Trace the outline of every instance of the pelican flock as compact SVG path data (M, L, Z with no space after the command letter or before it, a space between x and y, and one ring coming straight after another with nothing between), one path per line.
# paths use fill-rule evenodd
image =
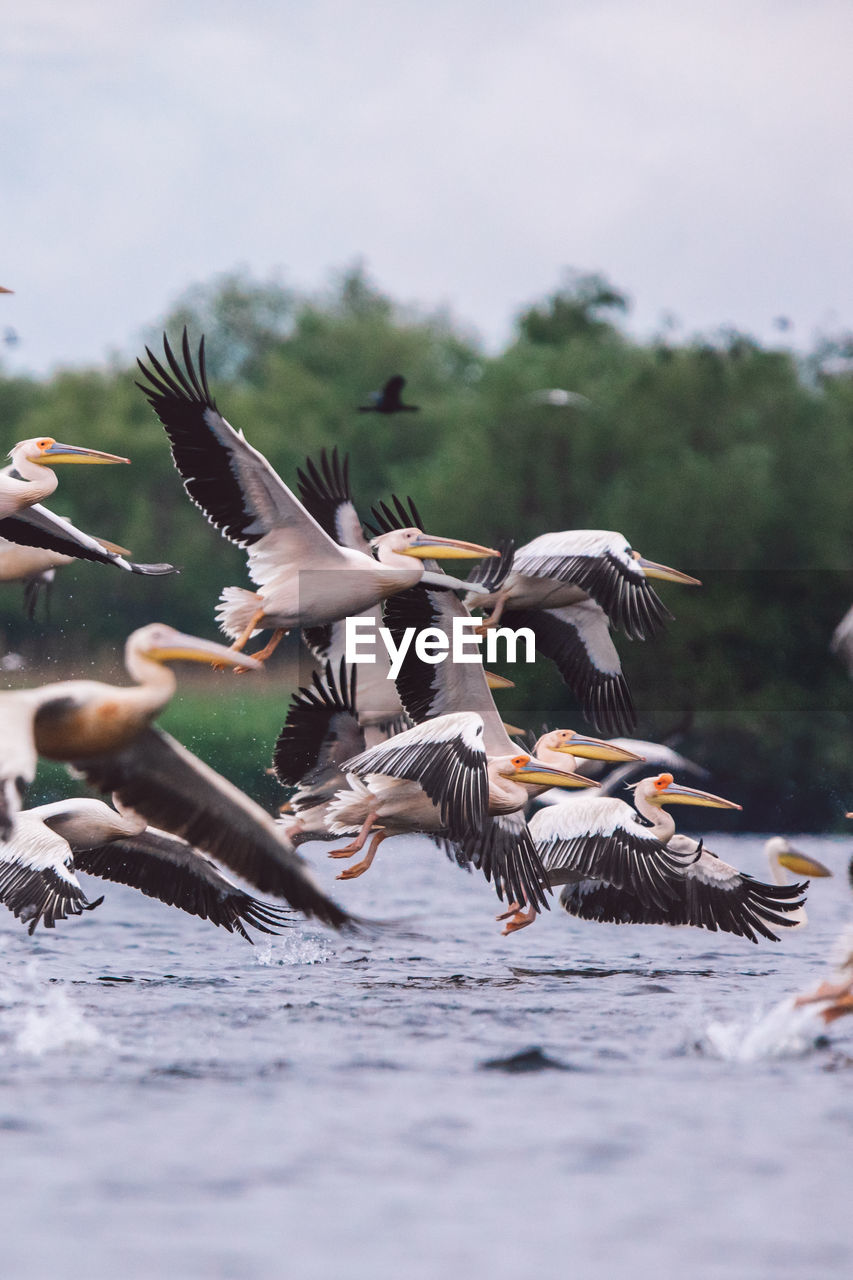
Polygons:
M230 645L182 633L164 622L153 622L128 636L124 658L129 684L74 679L0 692L0 901L32 932L98 908L77 877L80 872L120 883L251 940L249 928L271 934L291 925L296 913L367 938L380 925L360 919L322 890L297 848L311 840L327 841L343 882L367 873L386 839L423 834L460 867L481 872L501 900L505 936L529 926L554 900L578 921L718 929L752 941L777 941L805 921L805 882L786 879L830 874L781 840L769 842L770 883L753 877L719 859L703 841L678 832L668 807L683 804L735 812L741 805L675 779L703 769L668 747L627 737L639 719L611 633L649 641L673 618L653 582L699 587L698 578L642 557L621 533L602 530L544 531L517 550L509 537L496 547L427 532L412 499L374 500L369 523L359 514L350 491L348 459L335 448L305 462L291 486L219 410L208 383L203 336L195 356L186 330L174 349L164 334L162 357L147 348L138 385L161 424L187 496L224 537L245 552L251 587L224 585L211 611ZM298 629L320 670L292 696L271 754L273 771L287 794L275 816L155 725L177 688L173 663L195 663L250 674L271 659L283 634ZM15 443L0 477L0 581L25 583L29 611L57 569L81 558L151 577L176 571L170 563L138 564L124 548L79 530L41 504L58 489L57 464L126 465L130 459L44 437ZM485 671L480 646L509 631L528 637L569 686L589 729L557 728L530 735L503 721L492 690L509 682ZM111 802L83 796L26 808L26 794L40 758L57 761ZM417 409L402 400L403 377L395 374L361 411L391 414ZM371 662L354 661L348 647L353 629L383 636ZM467 579L442 571L441 560L477 560ZM252 655L245 647L262 632L270 639ZM255 897L225 873L234 874L270 902ZM634 805L613 793L629 786Z

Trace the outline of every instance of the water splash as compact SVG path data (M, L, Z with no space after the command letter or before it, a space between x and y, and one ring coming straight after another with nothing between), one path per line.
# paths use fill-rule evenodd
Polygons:
M825 1030L816 1005L795 1006L795 997L790 995L766 1012L758 1015L749 1023L710 1023L699 1045L701 1051L725 1060L746 1063L759 1061L803 1056L826 1044Z
M26 1010L20 1027L14 1039L14 1047L17 1051L39 1057L50 1051L71 1048L88 1048L105 1043L105 1039L100 1032L87 1018L84 1012L74 1003L66 990L61 986L54 986L37 998L37 1003Z
M275 966L306 965L324 963L334 956L335 951L326 938L320 936L288 934L284 937L265 940L256 944L254 955L255 963L264 967Z

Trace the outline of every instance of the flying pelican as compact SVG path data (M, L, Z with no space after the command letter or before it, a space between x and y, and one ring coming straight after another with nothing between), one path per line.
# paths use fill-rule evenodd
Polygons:
M778 942L774 929L795 925L795 914L802 905L805 885L768 885L734 869L690 837L676 835L675 822L664 806L680 803L727 809L741 809L736 803L676 783L670 773L662 773L634 784L634 808L612 796L584 804L553 805L534 815L529 824L551 885L564 885L559 902L570 913L584 918L619 923L689 925L734 933L758 942L757 934ZM519 913L506 927L512 931L530 922L529 913Z
M242 922L271 934L291 922L288 910L258 901L233 884L213 863L182 840L147 827L144 819L128 810L118 811L95 799L75 798L28 809L19 814L12 842L0 846L0 901L33 932L41 919L45 928L53 928L56 921L96 908L104 899L89 902L75 873L82 872L134 887L149 896L252 940Z
M173 459L189 496L226 538L248 551L249 573L259 589L256 593L232 586L224 589L217 614L222 630L234 641L233 648L239 652L256 631L274 629L270 642L254 656L265 661L288 629L319 625L362 612L386 597L432 576L420 562L427 558L475 558L498 554L488 547L429 535L416 528L402 529L373 540L376 558L338 545L311 516L259 452L219 414L208 387L202 338L196 373L185 328L183 336L183 369L163 336L168 371L146 347L151 369L138 362L146 382L139 384L169 435Z
M410 412L419 411L420 406L407 404L402 401L402 393L406 380L401 374L395 374L388 379L381 391L369 393L371 404L358 406L358 412L373 412L385 415L389 415L406 411Z
M488 818L519 815L538 787L597 785L568 771L548 766L516 748L509 755L486 755L483 718L472 712L457 712L427 720L352 759L344 765L348 784L328 804L326 815L331 834L355 834L355 839L344 848L331 852L330 857L351 857L362 849L370 832L374 832L368 852L360 862L348 868L338 878L351 879L367 871L381 842L393 834L422 832L445 836L458 847L457 861L480 868L502 897L504 891L533 903L534 911L546 904L542 871L530 841L507 843L496 840Z
M60 463L105 464L129 463L128 459L95 450L60 444L50 436L18 442L10 452L11 465L0 471L0 539L22 546L40 549L68 559L52 560L43 564L43 570L74 559L84 559L112 565L136 574L157 575L177 572L172 565L165 564L137 564L124 559L124 549L81 532L67 520L54 514L41 505L41 499L50 496L57 488L58 480L51 467Z
M0 518L13 514L23 507L31 506L54 493L58 485L58 478L52 469L57 464L129 464L129 459L97 450L62 444L49 436L19 441L8 453L12 463L0 471Z
M0 741L0 778L4 783L0 838L9 838L22 784L32 779L38 755L70 764L92 785L106 793L116 793L119 803L220 861L261 891L286 898L293 907L339 929L359 924L314 884L285 834L265 811L162 731L150 724L174 694L177 679L166 664L179 660L226 666L247 661L224 646L183 634L157 622L132 633L125 647L125 665L135 684L124 688L92 681L70 681L0 694L0 708L6 733Z
M657 632L669 614L647 580L655 577L699 586L698 579L644 559L628 545L621 533L581 530L542 535L516 552L510 570L503 566L477 566L468 579L490 593L474 602L493 611L481 624L483 630L496 626L503 616L512 628L527 627L535 634L537 652L551 659L580 703L584 715L599 732L611 735L630 731L636 723L636 713L609 628L621 628L631 638L643 639ZM503 585L498 585L498 573L503 574Z

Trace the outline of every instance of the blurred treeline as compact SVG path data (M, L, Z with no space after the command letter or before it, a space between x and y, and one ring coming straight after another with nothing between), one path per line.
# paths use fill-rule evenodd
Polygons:
M679 731L679 747L711 769L711 788L745 805L741 829L843 829L843 811L853 805L853 691L841 664L827 653L832 630L852 600L853 377L844 372L845 343L822 341L809 356L766 347L732 331L707 340L633 340L619 324L627 299L599 276L572 276L560 291L520 314L512 343L492 356L446 316L409 313L375 290L357 267L319 299L235 275L192 290L149 335L152 350L161 355L163 327L176 345L186 323L194 349L205 332L210 380L220 408L291 484L305 458L333 445L350 454L353 491L362 511L392 491L415 497L429 531L489 542L510 534L520 543L543 531L584 527L620 530L644 555L702 577L701 590L658 584L676 619L666 635L641 645L616 637L639 713L639 735L652 738ZM108 368L62 371L45 380L0 376L5 442L43 435L128 455L132 468L63 468L51 507L88 531L130 547L136 560L171 560L183 570L176 578L146 579L79 564L58 573L49 621L25 622L17 583L1 588L0 633L6 651L22 652L39 680L119 670L116 655L130 630L156 618L214 637L214 606L224 584L248 585L244 557L221 538L186 497L172 465L165 435L134 381L134 369L116 361ZM285 656L262 678L196 680L163 723L254 794L274 795L262 778L296 669ZM500 697L503 714L515 724L583 726L555 670L545 662L528 671L512 670L519 688ZM397 370L407 375L406 399L421 406L420 413L388 418L355 410Z

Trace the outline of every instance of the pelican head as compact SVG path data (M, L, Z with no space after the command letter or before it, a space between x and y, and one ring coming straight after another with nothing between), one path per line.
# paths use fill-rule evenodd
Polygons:
M135 661L140 659L161 664L182 661L201 663L211 666L241 667L256 670L262 669L262 664L246 654L236 651L218 643L180 632L165 623L153 623L133 632L127 640L125 652L127 669L132 672Z
M684 585L702 585L700 580L675 569L644 559L639 552L632 550L630 554L638 567L643 571L644 577L680 583Z
M773 837L766 842L765 851L771 865L775 864L788 870L797 875L812 878L828 877L832 875L831 871L817 860L793 847L784 837Z
M616 744L579 734L571 730L559 729L551 731L540 737L534 748L534 754L547 750L563 753L573 757L594 759L611 762L643 761L644 757L636 754Z
M741 810L742 806L712 794L677 784L670 773L661 773L655 777L644 779L634 785L635 793L652 805L665 806L677 803L725 809Z
M542 787L565 787L569 788L598 787L599 783L573 772L563 770L547 764L534 755L520 754L512 757L506 757L498 762L498 772L503 776L524 785Z
M376 548L381 560L383 551L424 559L456 559L497 557L500 553L496 550L473 543L444 538L427 534L416 528L407 528L393 531L380 535L372 540L371 545Z
M53 466L60 463L116 464L129 464L129 459L101 451L61 443L50 437L39 437L18 442L8 454L14 466L23 461L42 466Z

